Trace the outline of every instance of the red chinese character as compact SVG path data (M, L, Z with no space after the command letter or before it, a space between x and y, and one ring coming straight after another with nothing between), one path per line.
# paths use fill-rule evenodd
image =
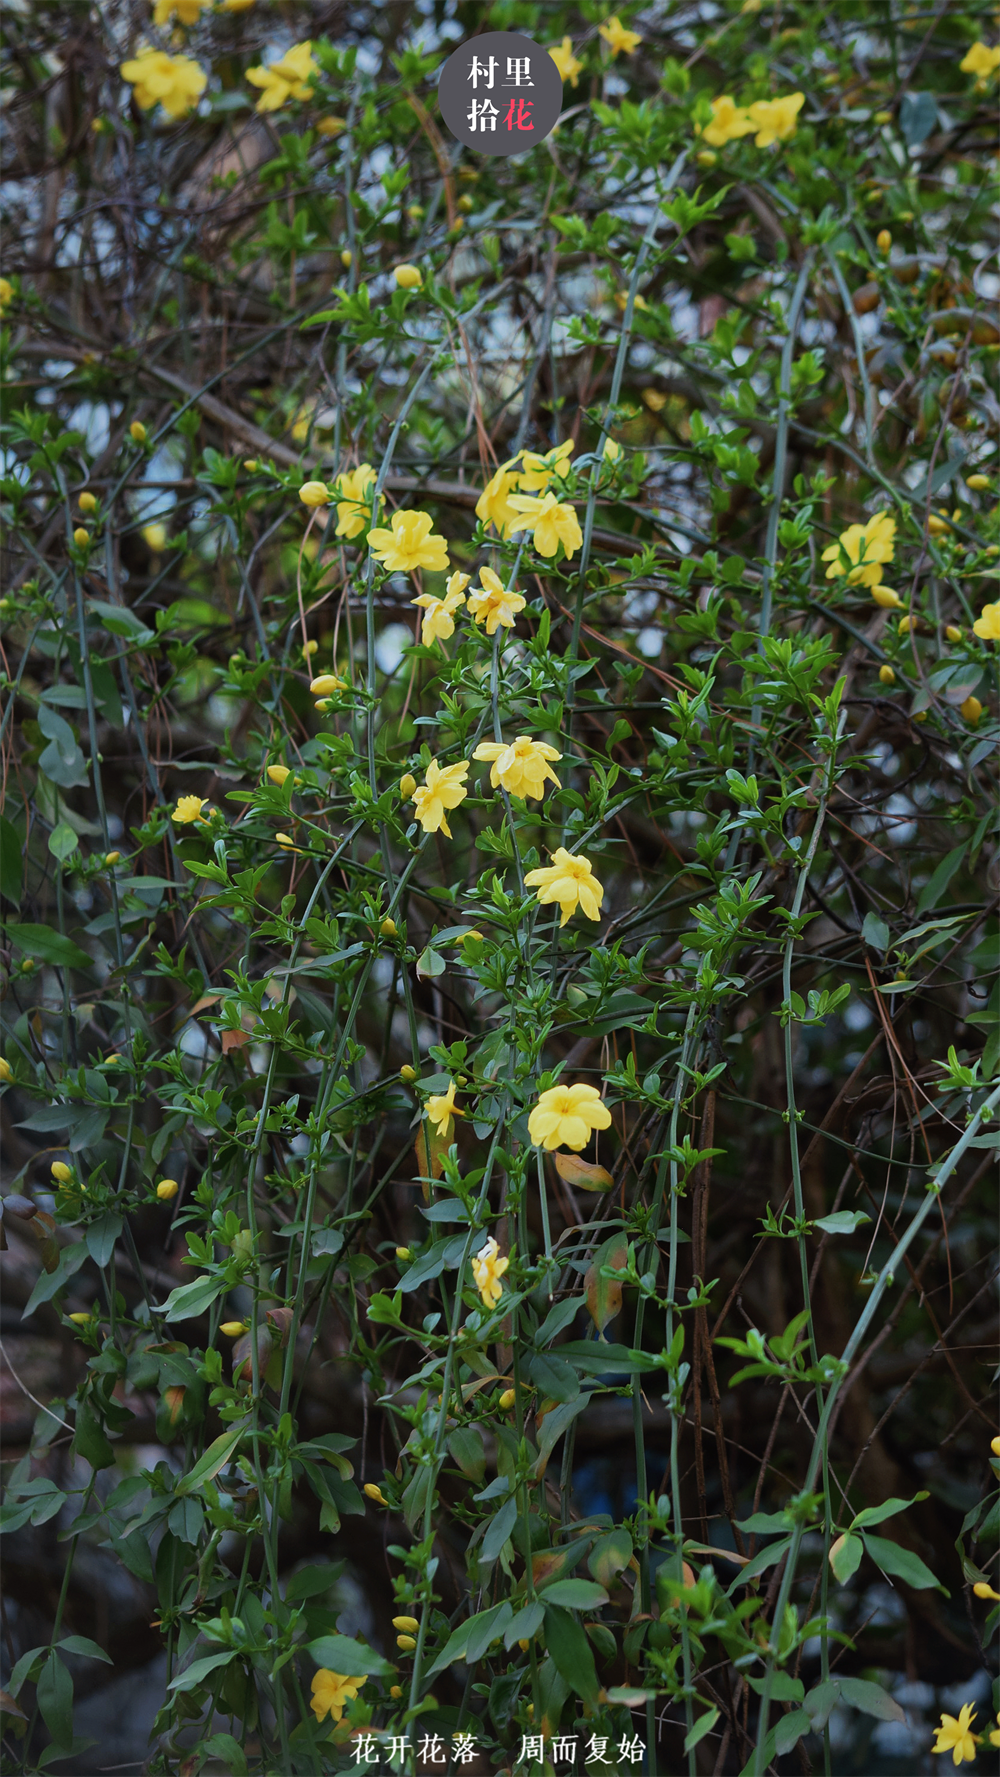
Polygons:
M525 131L531 131L534 127L529 115L533 101L522 97L516 99L512 97L505 121L508 132L514 129Z

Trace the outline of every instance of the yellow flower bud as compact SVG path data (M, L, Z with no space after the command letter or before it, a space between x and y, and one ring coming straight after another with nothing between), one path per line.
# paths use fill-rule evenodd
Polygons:
M266 774L269 781L279 787L283 785L290 774L290 768L281 764L273 764L267 767Z
M872 598L881 608L888 609L899 608L902 603L897 593L889 587L884 585L880 585L872 588Z
M925 709L914 713L913 718L914 722L919 723L923 723L927 721L928 717L928 711Z
M874 113L874 122L878 124L885 124L892 121L892 112L887 110L882 110Z
M420 221L423 217L425 213L424 207L417 202L407 206L406 213L409 218L414 221Z
M397 1647L404 1652L408 1652L413 1651L416 1647L416 1639L411 1635L401 1634L396 1637Z
M220 1331L228 1337L235 1338L240 1336L247 1331L246 1323L241 1320L232 1320L221 1324Z
M978 1582L973 1587L974 1595L978 1598L986 1600L1000 1601L1000 1594L995 1590L986 1582Z
M395 1250L395 1256L400 1263L407 1263L412 1257L411 1249L406 1246L397 1246Z
M309 508L320 508L329 504L331 497L330 491L324 482L317 480L310 480L303 484L299 491L299 498L302 504Z
M890 251L892 244L892 235L888 229L882 229L878 234L876 238L876 245L880 254L887 255Z
M508 1411L514 1407L516 1398L516 1394L514 1388L508 1388L501 1393L498 1404L501 1410Z
M401 1686L397 1685L393 1685L389 1687L389 1694L391 1698L398 1700L403 1697L403 1690Z
M524 1652L528 1651L530 1644L530 1640L526 1638L519 1638L518 1643L519 1648Z
M387 917L381 922L380 929L381 936L390 937L396 936L397 928L394 920Z
M159 1200L165 1202L172 1200L178 1193L180 1187L177 1181L169 1178L161 1181L156 1188L156 1195Z
M104 862L106 867L110 867L119 863L121 859L121 855L120 851L115 850L106 854Z
M345 269L349 269L353 262L353 252L349 249L345 248L341 252L340 256L342 265Z
M906 615L899 620L897 627L898 635L903 636L908 635L916 625L916 621L912 616Z
M73 1169L66 1163L61 1161L57 1161L51 1164L51 1177L60 1184L68 1183L73 1177Z
M97 507L97 499L92 493L85 491L80 494L78 501L78 506L80 511L86 514L93 513Z
M895 683L895 674L893 668L887 664L883 664L879 671L879 678L881 682L886 685L891 685Z
M928 517L927 524L927 528L930 534L937 536L948 532L951 528L945 517L932 514Z
M960 642L963 638L963 630L958 626L949 624L945 630L946 639L951 643L955 643Z
M318 134L328 138L334 138L343 132L347 127L345 118L334 115L329 115L320 119L315 126Z
M275 834L276 842L286 849L296 849L294 839L291 835L283 832L279 832Z
M259 465L257 459L253 458L244 459L243 467L246 472L252 474L257 472Z
M71 1322L80 1327L86 1326L92 1322L93 1316L88 1312L78 1311L68 1315L68 1318Z
M410 1064L404 1064L400 1069L400 1077L404 1082L409 1083L416 1079L417 1075L415 1070Z
M965 485L971 489L978 491L987 490L991 484L988 476L980 473L975 473L966 478Z
M133 421L129 429L131 437L136 444L141 444L145 443L147 436L146 429L142 422L137 421Z
M401 778L399 784L399 794L402 800L409 800L412 796L416 788L416 779L411 773L407 772Z
M387 1507L389 1504L378 1485L371 1483L366 1483L363 1488L364 1493L370 1500Z
M416 1634L419 1629L419 1623L417 1619L411 1616L402 1615L393 1617L392 1622L394 1628L401 1631L411 1634Z
M464 213L468 213L472 211L474 206L474 200L468 194L461 196L458 200L458 209Z
M307 662L318 652L319 646L319 642L313 639L306 642L303 646L302 651L303 657Z
M964 719L973 727L977 726L982 715L983 705L977 697L971 695L960 705L960 712Z
M80 548L86 547L90 541L90 533L83 527L76 527L73 532L73 542Z
M697 154L696 159L698 164L704 167L710 167L716 164L718 157L714 151L710 150L702 150Z
M394 273L396 283L399 288L409 290L421 288L423 281L421 272L416 266L409 264L403 264L396 267Z
M5 1058L0 1057L0 1083L8 1083L12 1081L13 1077L13 1073L10 1065Z
M342 681L334 674L325 674L311 680L309 688L310 693L317 697L326 697L342 687Z

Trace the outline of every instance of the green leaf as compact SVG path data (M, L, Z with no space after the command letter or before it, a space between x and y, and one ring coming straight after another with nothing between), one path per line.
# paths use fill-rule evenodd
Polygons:
M296 1602L316 1596L326 1591L335 1584L344 1571L345 1562L311 1564L292 1576L287 1583L285 1597L287 1602Z
M508 1651L521 1639L530 1639L542 1625L544 1614L544 1607L539 1600L535 1599L516 1613L504 1631L504 1645Z
M23 875L24 849L21 838L12 822L4 816L0 816L0 893L15 906L20 906Z
M78 848L78 837L72 828L65 822L60 822L53 830L49 837L48 844L49 851L58 861L63 862L73 854Z
M230 1459L245 1432L247 1421L243 1420L239 1425L215 1439L191 1470L181 1477L175 1487L175 1495L182 1496L195 1492L207 1482L212 1481Z
M307 1651L318 1666L328 1668L346 1676L373 1676L387 1678L392 1677L395 1669L389 1662L369 1647L351 1638L339 1634L319 1638L307 1644Z
M803 1734L809 1733L812 1729L811 1719L804 1709L798 1709L787 1714L775 1725L775 1751L780 1757L792 1749Z
M852 1530L882 1522L906 1509L913 1504L926 1500L929 1496L928 1490L922 1490L908 1500L897 1497L891 1497L880 1505L862 1509L853 1519L850 1527Z
M508 1540L518 1516L517 1499L511 1498L501 1507L490 1522L479 1549L480 1559L485 1562L495 1561Z
M89 1401L84 1401L77 1407L74 1451L90 1464L95 1471L111 1466L114 1462L114 1451Z
M248 1767L245 1753L232 1734L220 1732L199 1743L198 1751L211 1758L222 1762L233 1777L247 1777Z
M88 1252L95 1263L102 1269L107 1265L123 1227L123 1218L112 1211L105 1211L87 1226L84 1237Z
M860 1564L864 1550L860 1537L847 1533L838 1537L831 1546L829 1557L830 1566L838 1582L844 1584L853 1576Z
M887 923L874 913L869 912L865 917L862 927L862 936L866 944L870 947L884 953L888 947L890 939L890 932Z
M685 1737L683 1751L688 1754L714 1727L719 1718L720 1712L717 1707L712 1707L703 1715L699 1719Z
M608 1603L608 1595L604 1587L598 1583L580 1578L556 1579L541 1591L546 1607L552 1604L580 1610L590 1610L600 1608Z
M915 1589L937 1588L947 1597L951 1595L920 1558L913 1552L884 1538L873 1536L865 1530L862 1534L867 1551L882 1571L901 1579Z
M881 1720L906 1721L905 1713L899 1704L877 1683L852 1677L845 1677L838 1680L843 1701L862 1712Z
M38 1680L36 1695L39 1709L54 1741L61 1747L70 1747L73 1739L73 1686L70 1673L53 1650L48 1656Z
M459 1427L448 1439L447 1447L455 1463L465 1476L477 1485L481 1485L485 1475L486 1455L482 1436L476 1426Z
M960 868L968 848L964 842L943 858L920 893L916 907L918 917L936 908L952 880Z
M627 1529L619 1527L597 1541L588 1558L588 1566L593 1578L603 1586L608 1587L627 1566L633 1552L632 1539Z
M804 1695L804 1686L801 1680L777 1668L771 1675L770 1696L774 1702L802 1702ZM766 1677L751 1677L748 1681L750 1687L759 1695L763 1695L767 1684Z
M67 1652L81 1656L100 1660L109 1664L113 1664L111 1656L93 1640L83 1635L71 1635L61 1639L56 1645Z
M164 1314L167 1319L175 1322L200 1316L222 1292L224 1285L220 1279L206 1274L187 1284L178 1286L171 1291L166 1301L156 1312Z
M571 1688L588 1703L596 1703L599 1688L593 1654L583 1627L567 1610L546 1602L544 1613L544 1630L546 1647L560 1675Z
M201 1685L211 1672L224 1665L228 1665L237 1655L237 1649L226 1649L196 1660L168 1684L167 1690L180 1692L192 1690Z
M49 1272L43 1270L36 1282L22 1313L22 1319L28 1318L39 1305L53 1298L64 1285L82 1266L89 1257L85 1243L81 1241L60 1250L58 1262L54 1270Z
M840 1697L840 1686L836 1680L826 1680L814 1687L804 1699L804 1707L811 1720L814 1731L821 1732Z
M601 1277L602 1268L623 1270L627 1264L628 1244L624 1231L619 1230L598 1247L585 1279L585 1295L587 1307L598 1332L602 1334L609 1321L617 1315L621 1307L622 1285L617 1279Z
M15 948L32 957L56 966L78 969L89 969L94 966L91 957L63 934L48 927L22 922L8 925L8 937Z
M870 1222L871 1218L866 1213L858 1211L838 1211L818 1219L814 1226L829 1234L851 1234L861 1225Z

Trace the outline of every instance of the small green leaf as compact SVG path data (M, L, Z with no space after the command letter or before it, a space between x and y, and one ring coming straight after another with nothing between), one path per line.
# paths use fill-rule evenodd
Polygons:
M341 1635L322 1636L307 1644L307 1651L318 1666L328 1668L346 1676L374 1676L386 1678L393 1676L394 1669L389 1662L369 1647L349 1637Z
M684 1742L684 1752L688 1753L713 1729L719 1718L720 1712L717 1707L712 1707L703 1715L699 1719L686 1736Z

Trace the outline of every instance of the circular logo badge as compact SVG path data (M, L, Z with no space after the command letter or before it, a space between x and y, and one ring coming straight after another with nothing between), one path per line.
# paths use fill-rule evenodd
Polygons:
M562 104L562 79L548 51L520 33L494 32L477 36L453 52L440 71L439 106L444 123L455 138L470 149L486 155L511 155L529 149L547 136L558 119Z

